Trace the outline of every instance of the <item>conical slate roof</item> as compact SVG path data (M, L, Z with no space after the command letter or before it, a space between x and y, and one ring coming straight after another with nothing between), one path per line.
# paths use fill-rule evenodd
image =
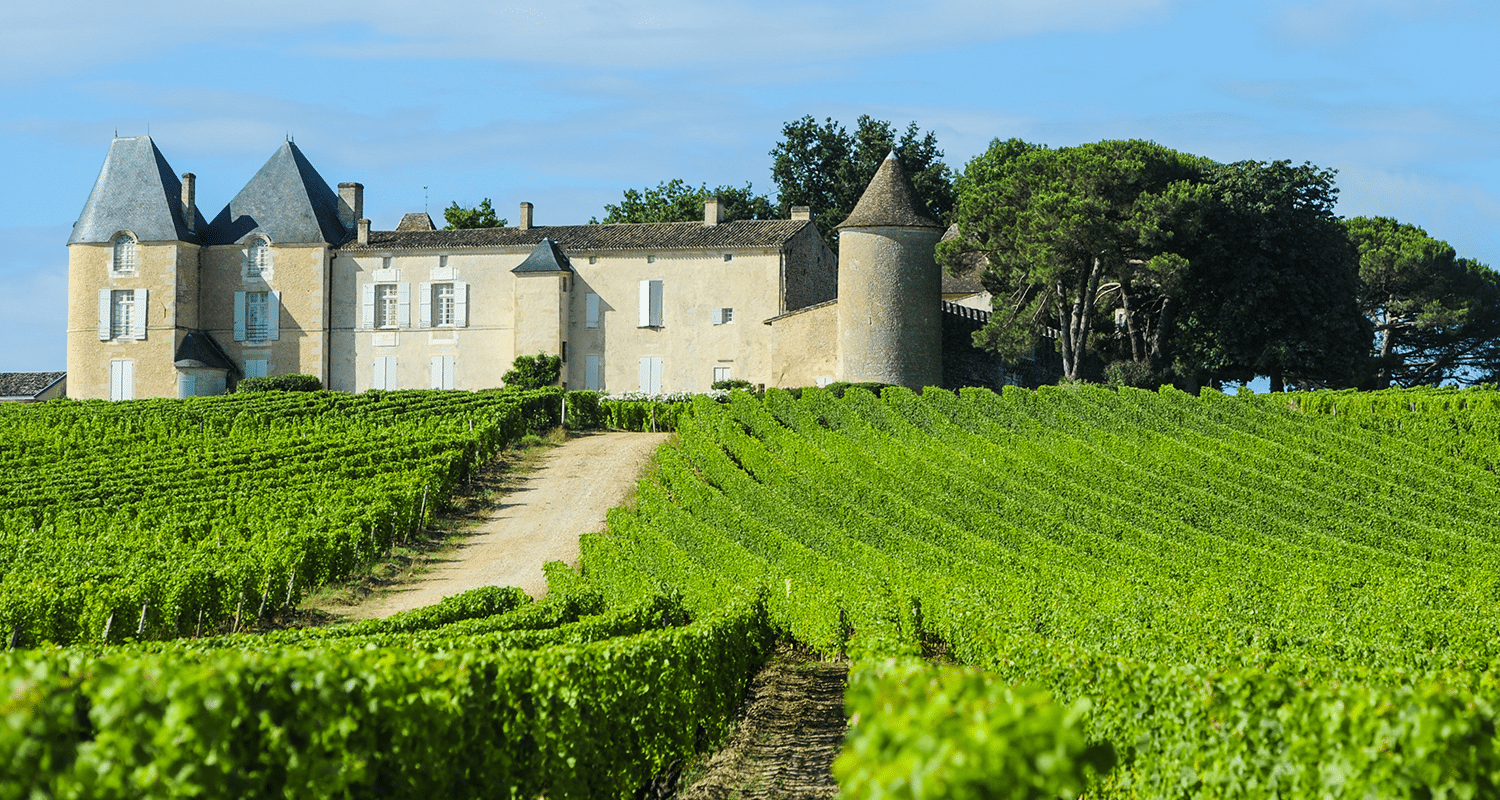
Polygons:
M339 218L339 198L298 148L289 141L284 143L243 189L214 219L205 235L208 244L238 244L251 234L258 233L266 236L274 243L341 243L348 235Z
M74 227L69 243L107 243L121 230L129 230L141 241L171 241L198 242L198 237L188 230L182 211L182 183L149 136L115 138L84 208ZM204 230L203 218L196 213L196 230Z
M912 227L943 228L939 222L931 218L925 210L910 179L906 174L893 150L885 159L851 213L838 227L839 229L861 227Z
M558 244L550 238L544 238L524 261L511 271L515 273L530 273L541 272L554 273L568 271L572 271L571 263Z

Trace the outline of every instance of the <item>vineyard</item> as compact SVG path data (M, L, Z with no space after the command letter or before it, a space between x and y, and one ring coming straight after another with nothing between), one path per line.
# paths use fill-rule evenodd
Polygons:
M532 425L557 421L561 394L317 394L0 409L0 619L12 640L1 664L0 797L334 796L628 797L672 761L715 742L777 635L851 660L849 736L834 771L847 797L1482 797L1496 794L1500 573L1499 392L1433 390L1245 396L1064 387L1028 391L782 391L665 405L571 400L574 423L677 427L633 504L611 511L607 530L584 537L582 574L551 564L545 600L494 587L381 621L259 635L234 632L248 620L296 602L300 590L352 573L425 520L469 471Z

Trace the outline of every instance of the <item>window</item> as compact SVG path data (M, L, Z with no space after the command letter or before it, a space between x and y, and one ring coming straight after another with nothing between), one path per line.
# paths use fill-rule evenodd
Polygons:
M363 326L367 329L389 329L410 327L411 283L370 283L363 286ZM430 312L430 298L424 296L424 300L419 304ZM420 284L425 288L429 284Z
M663 323L662 305L663 295L662 280L657 279L640 280L639 289L639 306L640 316L639 327L662 327Z
M455 355L443 355L431 357L431 374L430 389L436 389L449 390L454 389L454 375Z
M663 357L641 357L639 364L639 392L655 395L663 393Z
M424 328L439 327L467 327L467 306L468 284L463 282L445 282L443 283L420 283L418 288L419 296L419 326ZM398 309L401 302L398 297ZM407 327L404 323L399 327Z
M713 325L719 325L728 324L733 321L733 308L726 307L724 308L715 308L711 310L711 321Z
M594 354L585 354L585 390L600 391L602 387L602 359L600 355Z
M597 264L598 258L597 256L588 256L588 264Z
M724 253L723 256L723 262L729 262L733 260L733 253Z
M647 255L647 263L655 263L656 259L656 255Z
M258 238L251 241L247 250L245 272L245 277L261 277L270 273L271 269L271 250L267 240Z
M713 383L731 380L732 367L727 366L715 366L713 369Z
M147 335L146 316L148 289L128 289L122 290L100 289L98 296L98 338L102 341L125 339L145 340Z
M585 298L586 302L586 317L585 324L586 328L598 328L600 325L600 306L599 295L595 293L587 293Z
M134 290L113 290L111 294L112 300L111 338L131 338L134 329L133 320L135 307Z
M263 378L268 376L269 372L269 362L264 359L253 359L245 361L244 376L247 378Z
M234 296L234 324L233 337L235 341L254 343L279 340L280 292L274 291L263 291L255 292L237 291Z
M134 379L133 360L127 359L116 359L110 361L110 400L115 401L130 400L134 399Z
M137 269L138 245L137 240L131 235L127 233L122 233L114 240L112 259L112 270L117 273L134 273Z
M371 389L394 390L398 388L397 371L397 358L393 356L386 356L373 358Z

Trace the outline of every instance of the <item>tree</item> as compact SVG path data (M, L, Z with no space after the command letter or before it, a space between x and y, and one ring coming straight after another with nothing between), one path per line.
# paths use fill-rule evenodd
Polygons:
M1448 380L1462 383L1474 381L1482 370L1493 370L1495 350L1500 349L1500 277L1480 263L1459 257L1448 243L1432 238L1421 228L1384 217L1348 219L1343 223L1358 253L1361 284L1360 307L1374 325L1375 345L1372 386L1378 388L1438 383Z
M946 222L956 199L952 172L943 162L934 132L921 133L915 121L898 137L892 124L862 114L852 135L840 124L830 118L819 124L811 115L783 126L783 138L769 153L773 157L772 176L778 190L778 216L785 217L793 205L810 207L815 224L831 247L836 248L836 228L848 216L874 176L884 158L894 150L931 215Z
M995 297L995 311L974 342L1015 361L1042 343L1044 330L1055 326L1065 379L1083 379L1092 354L1099 298L1118 294L1136 359L1149 361L1148 342L1163 350L1170 335L1169 301L1175 300L1188 262L1177 250L1179 231L1192 228L1207 195L1202 180L1210 163L1142 140L1112 141L1055 150L1014 140L993 142L989 150L970 163L957 183L957 203L953 213L958 235L939 244L938 261L955 273L981 263L983 284Z
M523 391L548 387L557 385L560 379L562 361L561 356L540 352L534 356L521 355L513 360L513 368L502 376L502 381L505 387Z
M1364 368L1371 341L1371 326L1358 309L1359 279L1354 249L1333 211L1337 196L1333 171L1284 161L1268 162L1244 161L1215 167L1210 178L1213 199L1201 221L1202 236L1187 252L1190 262L1179 318L1179 371L1214 380L1248 380L1256 376L1269 376L1272 391L1281 391L1288 380L1304 386L1354 386Z
M474 208L461 208L455 200L444 212L446 223L445 230L461 229L505 227L509 222L505 219L497 218L489 198L484 198L479 206Z
M695 190L677 178L642 191L627 189L620 204L605 204L606 217L601 221L606 224L625 223L690 222L704 220L704 204L707 197L717 196L722 204L724 221L778 218L776 210L765 196L755 194L751 184L747 183L743 188L723 186L711 190L704 184ZM591 224L601 222L596 219L590 219Z

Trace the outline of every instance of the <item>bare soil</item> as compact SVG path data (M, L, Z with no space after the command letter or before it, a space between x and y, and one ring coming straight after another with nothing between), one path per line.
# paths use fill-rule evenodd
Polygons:
M576 567L579 560L579 537L584 533L603 529L606 511L628 499L653 452L671 433L588 432L571 435L561 444L521 458L522 464L502 465L477 478L481 490L488 489L496 500L470 504L477 507L468 524L443 539L440 546L408 553L403 560L405 569L351 590L346 596L316 605L328 612L351 619L383 618L397 612L435 604L445 597L483 586L517 586L539 600L546 592L542 564L557 559Z
M644 793L648 796L673 796L679 800L819 800L836 797L838 788L830 769L842 746L847 728L844 707L848 663L823 661L816 653L782 642L770 661L752 681L732 734L722 749L701 763L689 765L675 781L684 786L675 792Z

